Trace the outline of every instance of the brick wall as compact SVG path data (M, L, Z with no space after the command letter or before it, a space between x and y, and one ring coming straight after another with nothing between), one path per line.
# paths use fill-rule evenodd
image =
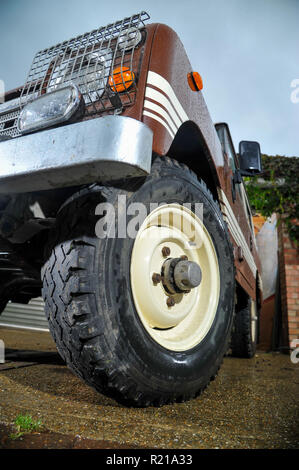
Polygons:
M292 340L299 338L299 254L294 244L290 239L282 223L278 225L279 264L280 276L281 300L282 314L282 324L281 341L284 346L290 346Z

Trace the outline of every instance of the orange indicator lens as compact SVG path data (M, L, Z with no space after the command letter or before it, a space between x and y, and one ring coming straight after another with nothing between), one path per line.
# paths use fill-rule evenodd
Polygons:
M199 73L197 72L191 72L187 74L188 82L188 83L192 91L198 91L202 90L203 86L203 82L201 77Z
M113 70L113 74L109 76L109 85L111 88L113 92L122 92L129 88L130 88L133 83L135 78L135 74L127 67L118 67Z

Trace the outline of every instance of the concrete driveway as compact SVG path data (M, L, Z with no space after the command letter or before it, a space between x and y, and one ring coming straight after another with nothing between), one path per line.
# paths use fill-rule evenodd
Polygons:
M59 443L71 436L96 442L104 447L115 446L180 449L215 448L299 448L299 407L298 403L299 389L299 364L293 364L287 354L258 352L254 359L249 360L226 357L218 376L203 393L200 397L189 402L156 408L152 407L144 409L127 408L111 399L99 394L84 384L66 368L56 351L55 345L48 333L0 328L0 339L4 340L6 348L6 362L0 366L0 422L3 426L12 424L18 414L29 414L35 419L41 420L45 428L61 437Z

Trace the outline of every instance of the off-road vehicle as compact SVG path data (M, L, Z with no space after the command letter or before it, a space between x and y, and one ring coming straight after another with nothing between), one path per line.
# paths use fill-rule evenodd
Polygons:
M225 123L213 124L203 97L201 75L193 71L183 46L175 32L165 24L147 24L148 13L143 12L38 52L35 57L24 85L7 93L0 107L0 250L0 305L2 310L8 301L25 303L42 293L49 327L61 355L69 367L88 384L127 403L143 406L185 400L196 396L215 376L230 345L235 355L251 357L255 351L262 292L260 270L250 209L242 177L261 172L260 149L256 142L242 141L236 155L228 127Z

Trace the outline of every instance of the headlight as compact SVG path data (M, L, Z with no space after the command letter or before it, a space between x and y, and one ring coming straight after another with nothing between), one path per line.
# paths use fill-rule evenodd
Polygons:
M75 114L82 102L82 96L76 86L72 85L64 88L58 89L52 92L43 95L26 105L21 112L18 122L18 128L21 133L31 132L38 129L49 127L68 120Z
M127 51L128 50L132 49L138 45L141 41L142 37L141 33L139 29L133 27L122 31L118 39L118 45L119 49Z
M60 63L58 62L54 69L47 88L48 92L61 87L66 86L72 83L76 85L84 96L85 102L87 104L99 100L104 92L112 61L112 52L110 48L99 50L88 53L83 56L79 56L74 59L65 57Z

